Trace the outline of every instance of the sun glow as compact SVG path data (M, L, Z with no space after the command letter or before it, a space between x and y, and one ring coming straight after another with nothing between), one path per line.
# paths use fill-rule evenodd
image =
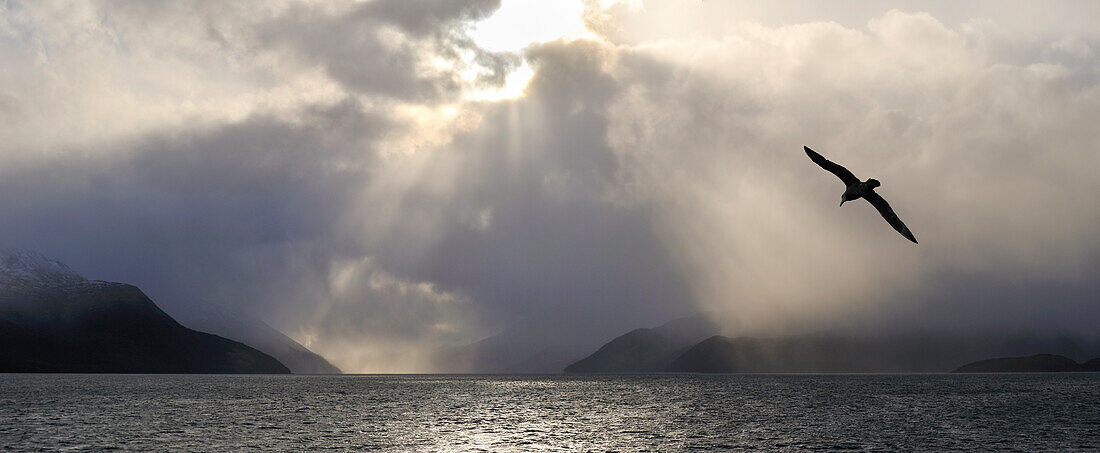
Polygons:
M586 38L595 40L596 36L586 29L583 18L584 8L582 0L505 0L497 11L489 18L477 24L471 32L471 36L480 48L495 52L519 52L533 44L563 39L569 40ZM524 90L533 75L533 71L525 61L520 67L510 73L506 78L504 86L496 89L481 90L470 94L469 99L477 101L495 101L518 98L523 95Z
M573 39L595 37L586 28L583 20L584 6L581 0L505 0L500 7L492 16L476 25L471 35L479 46L488 50L499 52L517 52L534 43L553 41L560 38Z
M523 95L527 86L534 74L532 68L524 61L521 66L510 73L506 76L504 85L498 88L483 89L468 94L467 99L475 101L498 101L508 99L514 99Z

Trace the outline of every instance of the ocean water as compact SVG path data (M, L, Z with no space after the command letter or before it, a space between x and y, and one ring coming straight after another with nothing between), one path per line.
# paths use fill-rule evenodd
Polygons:
M98 451L102 450L149 451L733 451L1100 451L1100 373L1080 374L928 375L664 375L642 376L389 376L35 375L0 375L0 451Z

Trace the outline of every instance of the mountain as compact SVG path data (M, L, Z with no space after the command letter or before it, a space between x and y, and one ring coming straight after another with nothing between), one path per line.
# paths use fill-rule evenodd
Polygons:
M694 344L719 332L719 327L703 315L697 315L692 317L677 319L655 328L641 328L631 331L612 340L587 357L569 365L563 370L567 373L620 373L643 372L662 372L677 357Z
M1000 338L940 335L884 337L862 337L837 334L821 334L775 338L731 338L720 336L711 337L690 348L670 363L666 370L672 372L730 373L840 373L863 372L941 372L953 369L959 363L967 363L981 357L1019 355L1038 350L1054 351L1066 355L1088 356L1100 353L1100 346L1060 336L1020 336Z
M224 307L206 303L191 304L186 309L169 306L165 308L179 321L190 328L238 341L274 357L287 367L293 374L340 374L341 370L319 355L262 321Z
M528 374L534 373L551 374L561 373L566 366L588 355L611 338L610 332L620 332L634 322L628 315L615 318L594 315L589 317L575 311L569 313L570 320L568 333L562 330L562 319L549 316L534 316L524 320L499 333L473 343L437 351L433 360L438 372L457 373L505 373Z
M713 336L693 346L670 363L665 370L675 372L730 373L776 372L780 373L799 372L859 372L876 371L863 362L878 360L876 351L867 350L869 345L843 339L827 338L785 338L781 339L729 338L721 336Z
M41 289L83 282L87 281L66 265L58 261L27 250L9 247L0 247L0 291L5 289L11 291Z
M987 359L967 364L954 370L953 373L992 373L1015 372L1073 372L1090 371L1090 369L1065 356L1050 354L1038 354L1024 357L1010 357ZM1100 359L1094 359L1090 362L1100 361Z
M1094 358L1082 364L1082 366L1088 371L1096 372L1100 372L1100 358Z
M272 357L243 344L214 335L198 332L182 326L158 307L137 287L126 284L86 280L58 261L25 250L5 248L0 250L0 345L0 372L179 373L289 373L288 369Z

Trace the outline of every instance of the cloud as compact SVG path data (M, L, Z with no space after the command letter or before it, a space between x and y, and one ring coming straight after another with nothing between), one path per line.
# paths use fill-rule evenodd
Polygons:
M619 164L606 142L607 124L605 109L616 93L614 81L604 69L607 49L595 43L579 42L547 44L527 56L537 70L524 99L491 105L482 111L478 127L458 135L447 145L402 162L402 171L388 171L372 183L364 216L384 212L386 229L376 234L388 244L378 249L379 264L407 275L464 290L487 307L484 316L511 323L528 317L614 313L629 305L631 312L610 323L617 326L684 310L668 302L685 300L681 278L667 263L666 252L651 231L651 222L639 212L640 207L622 203L612 196Z
M0 130L6 139L0 146L5 161L34 158L70 148L95 148L105 153L123 141L170 129L209 127L244 119L253 114L292 113L304 104L337 102L342 96L336 85L312 68L284 64L279 53L257 46L254 28L260 23L271 20L286 6L273 2L193 2L185 4L84 1L5 2L0 8L0 56L7 69L0 74L0 111L6 112Z
M972 276L976 288L1002 278L1042 275L1053 280L1093 275L1097 244L1091 233L1099 216L1095 207L1068 203L1066 198L1100 189L1095 173L1078 170L1095 164L1096 134L1085 123L1098 109L1096 80L1084 81L1094 66L1076 68L1042 60L1022 66L999 63L929 15L890 11L860 31L822 22L775 28L751 25L730 29L722 41L693 40L634 45L620 57L625 93L612 109L609 139L618 153L636 164L627 172L634 188L660 205L656 212L670 234L669 243L694 280L696 301L727 313L735 326L748 330L787 325L846 323L854 311L890 309L926 297L928 287L959 273ZM799 149L805 143L853 169L861 178L875 177L885 183L880 190L923 242L910 248L867 206L837 209L831 204L843 189L831 176L810 165ZM966 311L975 322L982 314L963 307L968 301L938 292L960 311L926 311L921 321L934 326ZM1005 318L1025 319L1027 310L1016 304L984 302L984 308L1015 311ZM1052 301L1037 298L1030 303L1080 305L1080 299ZM1072 316L1060 322L1081 329Z
M322 66L330 76L352 91L426 103L454 100L471 78L480 85L501 87L507 74L518 67L518 57L507 53L492 53L479 48L468 35L471 22L486 18L499 7L499 1L440 1L410 2L398 0L378 0L347 5L334 11L324 11L311 5L300 4L290 8L279 18L260 27L259 36L269 46L288 47L301 59Z
M441 290L434 283L404 279L380 269L370 257L359 259L333 260L328 277L326 302L303 322L297 332L293 332L306 346L349 369L361 372L382 372L393 370L412 372L430 372L436 369L429 353L444 345L469 340L467 331L479 325L469 298Z
M449 114L445 97L411 95L382 83L331 75L347 96L337 101L318 100L185 127L167 119L151 130L82 146L68 144L6 168L0 179L5 210L22 221L2 225L6 240L59 256L89 277L137 283L159 302L179 309L195 299L214 301L262 315L351 370L426 370L425 352L476 340L521 321L541 317L564 329L586 317L603 328L563 334L596 342L614 332L691 311L682 284L638 209L609 197L617 163L605 141L607 119L601 115L614 94L614 83L605 72L605 47L580 41L547 45L528 56L532 65L545 68L530 85L530 96L520 101L468 104ZM388 22L414 37L449 36L433 45L445 46L462 23L449 17L425 24L396 17ZM246 32L213 34L240 39L217 46L234 50L255 45ZM346 20L327 10L316 21ZM257 58L271 58L271 50L252 49ZM163 11L122 11L115 13L163 15ZM459 87L464 90L482 89L477 80ZM295 14L272 13L274 24ZM357 55L384 51L356 47ZM415 82L407 73L396 78ZM364 14L353 7L345 14Z
M1100 208L1086 198L1100 189L1096 173L1100 135L1090 122L1100 114L1096 40L1078 32L1015 37L997 20L946 22L936 14L877 10L869 21L727 21L696 33L671 27L646 39L636 23L665 9L662 3L589 5L588 17L606 40L562 40L534 45L520 55L483 51L466 33L499 6L496 2L405 2L378 0L364 3L78 3L68 15L52 3L5 3L0 25L0 57L11 70L2 73L0 143L0 237L12 245L38 248L89 277L137 283L159 302L179 307L197 299L224 303L261 316L351 371L429 371L431 353L534 321L572 342L596 344L625 331L703 309L718 313L734 335L802 331L833 327L939 329L1037 327L1085 332L1094 321ZM902 239L866 204L834 206L843 187L803 156L807 144L866 178L882 180L881 192L922 242L917 247ZM522 97L491 103L467 95L498 85L525 61L534 74Z

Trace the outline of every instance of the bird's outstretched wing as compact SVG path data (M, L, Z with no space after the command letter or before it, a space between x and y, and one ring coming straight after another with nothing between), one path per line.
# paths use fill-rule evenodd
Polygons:
M895 213L885 199L873 191L870 191L862 197L873 205L887 222L897 231L912 242L917 243L915 237L907 227Z
M808 147L804 146L805 151L812 161L826 170L832 173L842 180L845 186L849 186L860 181L855 175L844 167L828 160Z

